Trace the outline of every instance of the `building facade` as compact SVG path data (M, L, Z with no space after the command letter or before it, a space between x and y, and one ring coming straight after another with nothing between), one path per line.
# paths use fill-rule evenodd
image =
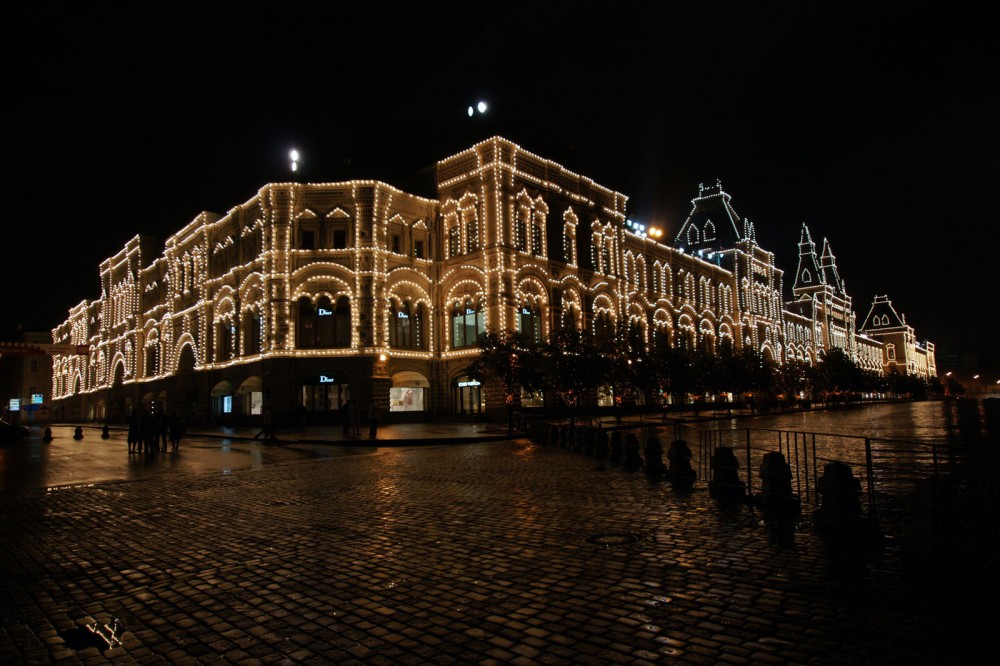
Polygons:
M782 304L783 271L775 265L774 255L757 246L753 224L737 215L720 183L702 187L672 246L659 242L626 217L627 197L496 136L436 164L435 196L420 196L377 181L267 184L252 198L223 215L202 213L163 243L138 235L100 266L100 297L72 307L65 322L52 331L53 343L90 346L89 356L53 356L52 391L55 418L120 420L138 409L163 410L183 418L238 422L258 416L267 404L279 415L311 422L336 422L345 402L377 403L390 420L477 416L501 403L466 372L478 352L477 337L488 329L515 329L542 341L557 325L590 328L628 323L650 345L661 335L671 344L712 351L725 339L738 348L748 345L780 364L788 356L815 362L822 350L838 345L870 366L883 368L883 341L854 333L854 314L827 247L817 260L809 239L802 242L792 305Z

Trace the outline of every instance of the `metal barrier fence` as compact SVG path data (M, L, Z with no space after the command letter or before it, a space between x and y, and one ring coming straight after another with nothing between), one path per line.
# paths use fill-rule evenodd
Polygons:
M535 439L584 454L623 459L607 441L635 437L642 452L668 450L676 441L687 445L694 474L693 487L697 490L711 487L717 472L712 463L721 448L731 449L749 504L766 489L765 467L776 460L783 465L795 501L801 504L803 518L814 521L829 506L832 473L848 474L849 488L870 528L896 540L913 555L930 559L948 557L995 561L1000 556L1000 451L989 445L971 446L811 432L751 428L716 429L686 422L613 424L578 420L572 424L555 425L525 421L519 424L519 432ZM664 464L665 478L670 478L669 465ZM652 440L658 445L648 448Z

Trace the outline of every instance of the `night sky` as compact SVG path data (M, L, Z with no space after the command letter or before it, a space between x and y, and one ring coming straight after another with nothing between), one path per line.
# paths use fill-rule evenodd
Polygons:
M1000 186L996 17L980 3L891 2L870 3L658 3L600 2L414 3L402 10L385 3L280 4L212 13L175 3L8 3L2 11L4 166L6 217L2 277L7 297L0 314L4 337L16 326L47 331L64 320L70 307L100 294L98 265L138 232L166 238L204 210L222 213L252 197L266 182L371 178L393 183L492 135L499 135L628 196L630 217L677 232L701 183L720 179L736 210L755 224L760 245L776 254L789 299L801 225L807 224L819 250L828 238L860 322L876 295L887 295L923 340L936 342L940 364L951 354L985 368L1000 362L999 223L993 200ZM303 171L291 175L286 154L293 146L303 152ZM483 98L489 113L469 119L465 108Z

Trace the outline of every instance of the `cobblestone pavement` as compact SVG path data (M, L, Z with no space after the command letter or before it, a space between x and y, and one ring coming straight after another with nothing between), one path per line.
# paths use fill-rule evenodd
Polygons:
M271 664L973 664L985 650L984 627L967 626L977 614L961 612L982 590L903 566L895 545L837 547L804 521L791 531L775 532L750 506L720 507L700 483L690 492L570 451L522 440L381 449L370 455L301 461L250 469L154 477L122 482L1 493L0 540L2 558L0 660L5 663Z

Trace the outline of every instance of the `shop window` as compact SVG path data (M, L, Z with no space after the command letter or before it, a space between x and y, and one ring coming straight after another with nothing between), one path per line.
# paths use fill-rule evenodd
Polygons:
M485 314L479 301L473 303L472 299L467 299L462 303L456 303L451 315L452 331L451 339L453 348L469 347L477 344L479 335L485 332Z

